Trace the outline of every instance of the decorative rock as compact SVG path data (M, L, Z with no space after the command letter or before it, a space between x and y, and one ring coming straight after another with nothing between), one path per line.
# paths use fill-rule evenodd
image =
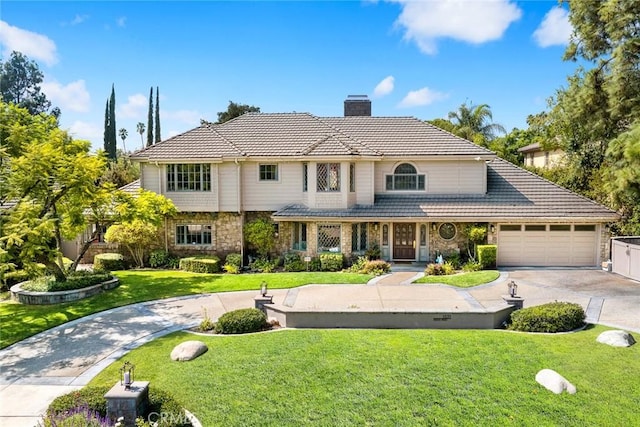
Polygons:
M208 351L208 347L204 343L200 341L185 341L175 347L172 351L170 356L172 360L177 361L187 361L192 360L198 357Z
M632 345L636 342L633 336L627 332L622 330L610 330L601 333L597 338L597 342L605 344L616 347L628 347Z
M549 390L556 394L559 394L566 390L570 394L575 394L577 390L575 386L568 381L562 376L556 372L550 369L543 369L537 373L535 378L537 382Z

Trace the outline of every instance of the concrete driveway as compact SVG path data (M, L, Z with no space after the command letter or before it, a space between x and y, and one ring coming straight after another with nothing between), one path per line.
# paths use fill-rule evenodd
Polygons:
M629 279L614 273L607 272L597 269L539 268L521 268L507 269L503 270L508 273L509 280L514 280L522 291L518 291L525 299L525 305L535 305L540 298L544 298L549 295L555 295L555 299L575 302L583 304L588 299L586 306L588 320L609 326L617 327L640 332L640 282Z

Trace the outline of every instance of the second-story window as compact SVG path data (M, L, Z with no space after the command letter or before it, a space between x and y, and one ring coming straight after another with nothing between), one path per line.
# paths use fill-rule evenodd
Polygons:
M278 164L259 164L259 181L278 181Z
M210 164L169 164L167 167L167 191L211 191L211 169Z
M317 192L340 192L340 163L317 163Z
M356 186L355 181L355 163L350 163L350 167L349 184L349 190L350 192L354 192L356 191L355 186Z
M304 162L302 166L303 166L303 172L302 170L303 180L303 192L307 192L308 190L308 163Z
M425 190L425 175L418 174L414 166L404 162L396 167L393 174L386 176L386 190L397 191Z

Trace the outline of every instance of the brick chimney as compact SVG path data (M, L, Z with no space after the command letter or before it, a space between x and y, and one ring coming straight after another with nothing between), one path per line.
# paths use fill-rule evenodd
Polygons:
M371 116L371 102L366 95L348 95L347 99L344 102L344 116Z

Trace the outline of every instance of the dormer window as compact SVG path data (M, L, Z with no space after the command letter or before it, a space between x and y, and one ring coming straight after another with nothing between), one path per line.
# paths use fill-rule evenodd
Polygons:
M317 163L317 192L340 192L340 163Z
M386 190L391 191L410 191L425 190L425 175L419 175L413 165L406 163L404 163L397 166L392 175L386 175Z

